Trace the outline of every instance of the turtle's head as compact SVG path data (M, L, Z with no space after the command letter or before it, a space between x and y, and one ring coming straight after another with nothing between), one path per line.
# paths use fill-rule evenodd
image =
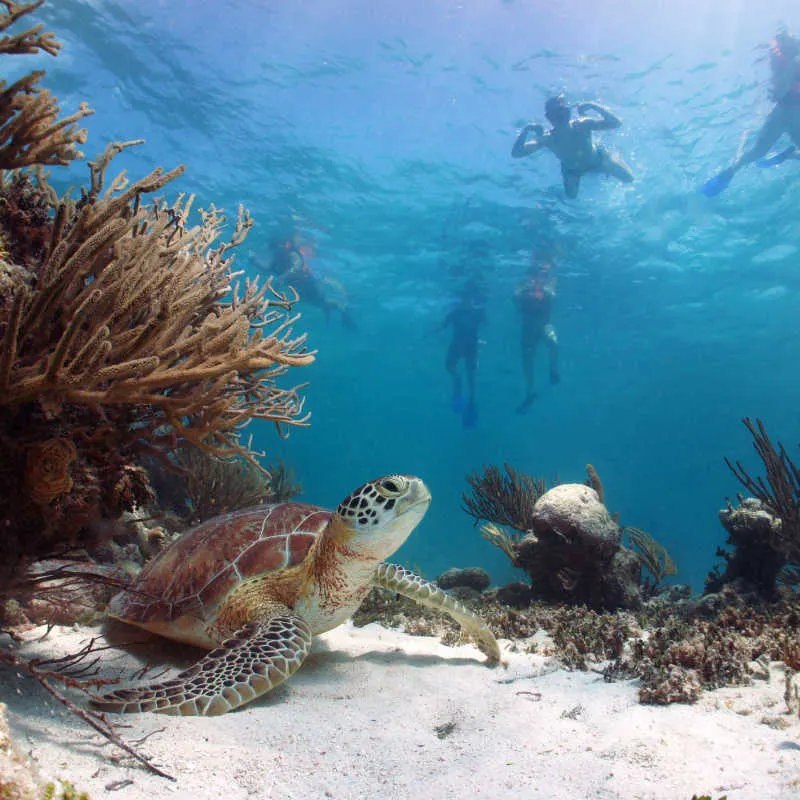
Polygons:
M358 552L360 556L367 556L379 561L388 557L400 547L427 511L431 498L430 492L422 479L407 475L390 475L366 483L339 504L336 514L342 525L349 533L347 547Z

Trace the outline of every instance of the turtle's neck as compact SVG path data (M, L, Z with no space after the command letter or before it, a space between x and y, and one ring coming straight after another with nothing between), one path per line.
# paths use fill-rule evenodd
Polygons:
M352 614L370 590L376 563L373 557L365 555L353 545L356 534L334 514L327 529L317 538L306 560L308 572L299 603L306 606L306 613L313 628L321 627L324 631L339 624Z

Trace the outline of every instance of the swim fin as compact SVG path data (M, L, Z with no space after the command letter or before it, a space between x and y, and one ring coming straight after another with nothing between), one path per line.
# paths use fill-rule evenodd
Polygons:
M463 414L462 421L462 427L465 429L472 429L476 426L478 417L476 408L472 405L468 405Z
M800 157L800 150L793 146L791 146L776 154L760 159L756 162L757 166L764 168L779 165L789 158L794 157Z
M707 197L712 198L721 193L728 188L733 177L733 173L728 170L723 171L712 177L703 184L699 191Z

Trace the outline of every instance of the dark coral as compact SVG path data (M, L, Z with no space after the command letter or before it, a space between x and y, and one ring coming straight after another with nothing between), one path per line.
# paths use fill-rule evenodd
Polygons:
M713 592L730 583L742 591L756 591L762 598L772 599L778 596L780 583L793 583L796 576L800 575L800 468L794 463L781 443L773 444L762 421L744 418L743 422L753 438L753 446L763 464L765 475L754 478L740 462L724 461L752 497L740 497L737 509L729 503L720 513L720 520L728 533L727 548L719 548L716 553L724 561L710 573L706 582L706 592Z
M718 548L717 556L723 559L723 564L714 568L707 578L705 588L706 593L715 593L727 585L736 585L740 591L752 591L766 599L774 599L778 593L778 579L789 566L785 554L773 547L775 528L782 523L776 516L766 509L761 501L755 498L743 498L736 509L729 504L719 512L719 518L728 535L725 548Z
M758 418L755 423L747 417L742 420L753 437L753 445L764 466L765 477L753 478L738 460L734 464L726 458L726 463L737 478L748 491L762 503L764 507L778 518L783 523L772 532L771 547L783 553L790 562L800 562L800 468L792 461L781 442L776 446L771 442L763 422Z

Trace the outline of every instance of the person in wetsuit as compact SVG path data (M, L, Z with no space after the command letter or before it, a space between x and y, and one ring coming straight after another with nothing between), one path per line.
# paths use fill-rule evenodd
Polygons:
M560 379L558 367L558 342L556 332L551 322L551 317L553 302L556 295L556 281L549 263L538 262L533 265L527 278L515 291L513 299L521 317L521 354L525 391L525 396L522 402L517 408L517 413L526 413L536 396L534 389L534 362L536 350L540 341L544 340L549 354L549 377L552 384L558 383Z
M774 105L763 124L752 147L739 153L735 161L706 182L701 189L710 198L726 189L737 172L745 166L757 161L760 166L770 166L779 164L788 159L800 159L800 38L791 34L786 29L780 29L771 44L770 60L771 72L771 95ZM769 158L765 158L771 149L785 133L792 139L792 146Z
M274 238L270 246L271 259L269 269L280 284L294 288L298 294L301 302L306 302L323 310L328 321L332 310L340 312L343 327L352 330L355 326L346 304L328 296L323 288L327 280L319 277L310 269L295 236Z
M522 129L512 149L512 157L519 158L530 155L544 149L550 150L560 159L564 189L568 198L573 199L577 197L581 179L587 172L609 175L624 183L631 183L634 179L633 173L621 158L593 141L593 132L618 129L622 124L619 118L608 109L596 103L586 102L577 105L576 110L580 116L576 120L571 119L572 110L562 94L548 99L545 104L545 115L552 127L547 132L541 124L530 123ZM589 112L593 112L599 116L585 116Z
M452 405L453 411L462 415L462 423L465 428L473 428L477 421L477 411L475 399L475 382L478 358L479 330L486 318L485 309L485 292L477 281L470 279L460 293L454 305L441 323L434 329L439 331L451 326L452 334L445 360L446 369L452 380ZM467 392L465 397L463 391L462 380L459 370L459 364L463 361Z

